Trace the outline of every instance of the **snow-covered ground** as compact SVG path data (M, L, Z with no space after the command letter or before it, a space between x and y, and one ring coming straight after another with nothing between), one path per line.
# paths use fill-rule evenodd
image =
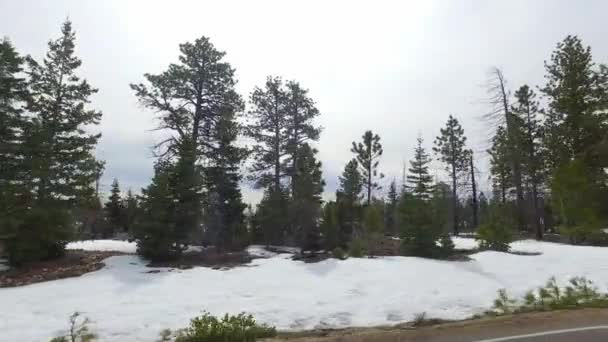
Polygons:
M136 253L136 243L132 242L116 240L85 240L83 241L79 241L71 242L67 244L66 249L78 250L93 251L113 251L132 254Z
M505 287L511 295L520 296L528 290L543 284L552 275L561 283L574 276L584 276L594 281L601 291L608 290L608 248L571 246L525 240L513 243L513 250L543 253L534 257L486 251L472 255L473 262L441 261L409 257L390 257L367 259L328 260L309 264L289 259L285 254L273 254L265 259L256 259L246 266L222 271L199 267L187 270L158 269L159 273L150 273L144 262L134 255L107 258L105 268L82 276L14 288L0 289L0 341L44 341L67 327L68 316L77 310L94 322L92 327L100 336L102 341L154 341L160 329L185 327L191 318L206 310L214 314L250 312L260 321L274 325L281 329L305 329L321 327L371 326L412 320L417 313L426 312L427 317L462 319L490 308L498 290ZM474 242L455 239L457 245Z
M124 241L120 240L85 240L83 241L79 241L71 242L67 244L66 249L76 250L95 251L112 251L125 253L132 254L136 254L137 246L135 242ZM186 250L186 252L199 252L205 248L201 246L189 246Z

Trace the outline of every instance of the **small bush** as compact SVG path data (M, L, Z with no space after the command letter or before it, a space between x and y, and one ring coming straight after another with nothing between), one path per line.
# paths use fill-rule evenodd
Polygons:
M594 246L608 246L608 234L601 230L598 225L592 224L584 224L586 225L568 226L563 226L558 228L560 233L568 238L571 244L586 244Z
M365 240L361 238L356 238L351 241L349 245L349 249L348 253L350 257L360 258L366 255L367 253L367 245Z
M221 320L205 312L202 316L192 319L189 327L176 332L175 342L252 342L259 338L266 338L276 336L276 328L263 324L257 324L253 316L242 313L235 316L231 316L226 314ZM168 331L163 331L165 338ZM161 332L161 339L163 337Z
M447 257L453 254L454 252L455 246L451 238L448 234L443 234L440 239L439 242L440 246L439 247L439 251L440 257Z
M80 313L76 312L70 316L69 321L69 332L65 335L53 338L50 342L91 342L96 340L97 335L90 332L89 328L90 320L87 318L79 319Z
M343 260L346 259L346 255L345 251L341 248L340 247L336 247L336 248L332 250L332 256L337 259Z
M505 314L534 311L541 311L563 309L569 309L579 307L608 307L608 296L600 294L594 286L592 282L582 277L577 277L569 279L569 285L560 288L554 278L550 278L545 285L539 288L535 291L528 291L521 302L509 297L504 289L498 291L498 297L494 302L494 314Z
M479 245L480 249L500 251L506 252L510 250L510 244L513 240L513 234L510 228L497 222L491 221L480 226L477 231L476 240L479 240Z

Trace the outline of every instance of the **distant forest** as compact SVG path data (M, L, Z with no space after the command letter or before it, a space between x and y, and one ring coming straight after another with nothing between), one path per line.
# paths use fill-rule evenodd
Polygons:
M64 23L58 38L49 41L46 56L40 60L21 55L7 37L0 42L0 240L5 241L10 263L16 265L63 256L67 241L86 238L123 238L136 240L141 256L158 261L178 258L189 245L207 245L225 252L240 250L250 244L297 246L309 251L331 251L336 257L373 255L384 240L399 241L401 254L441 258L449 256L454 248L449 235L475 231L484 248L503 249L517 234L542 239L547 232L560 234L576 244L608 245L608 179L608 65L594 62L591 51L578 36L568 36L556 45L544 65L546 84L507 88L506 76L498 69L492 70L489 86L491 113L484 118L494 131L489 154L492 193L479 192L476 176L476 157L467 142L466 132L455 115L448 115L434 137L419 138L403 182L391 182L385 197L380 195L383 151L381 135L368 129L350 147L352 158L344 167L334 201L322 200L325 183L317 143L323 131L314 121L321 113L306 88L297 81L271 76L245 96L236 92L234 70L206 36L180 45L178 59L159 74L145 74L129 86L140 103L154 115L166 139L155 145L154 177L141 192L123 192L116 178L104 204L98 186L106 163L93 155L101 133L91 133L103 118L90 99L97 89L77 73L82 62L75 54L76 35L69 20ZM244 204L240 187L246 179L265 194L256 207ZM434 159L445 167L445 183L429 175L429 165Z

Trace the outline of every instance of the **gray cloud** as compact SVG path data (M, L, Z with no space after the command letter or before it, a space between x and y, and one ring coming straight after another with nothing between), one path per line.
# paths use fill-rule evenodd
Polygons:
M543 83L543 61L549 58L555 44L569 34L578 34L592 47L596 60L605 62L608 51L604 21L608 3L602 0L578 2L564 0L525 1L315 1L297 2L273 1L136 1L110 0L101 2L70 0L38 1L0 1L0 32L11 38L22 54L43 57L48 39L58 36L60 23L68 16L74 23L78 38L78 54L84 61L81 74L100 90L93 100L93 106L105 112L102 125L103 138L98 149L99 156L108 162L103 182L108 185L115 176L127 187L138 189L147 183L152 172L149 146L155 141L153 115L138 106L128 84L141 81L145 72L160 72L178 57L178 44L203 35L209 36L217 47L227 52L227 59L237 69L238 89L244 97L270 74L296 79L309 89L322 113L319 123L325 128L318 146L323 163L328 195L334 192L343 165L351 158L350 143L360 137L364 130L371 129L381 135L386 150L381 166L387 184L393 177L399 180L403 162L411 157L416 138L421 133L428 149L449 114L455 114L460 119L479 158L482 179L487 178L487 158L484 154L490 131L479 119L487 109L480 101L485 95L483 86L488 68L495 65L502 68L512 89L524 83L539 85ZM244 191L247 200L256 201L261 195L247 187ZM442 177L442 167L435 163L433 172Z

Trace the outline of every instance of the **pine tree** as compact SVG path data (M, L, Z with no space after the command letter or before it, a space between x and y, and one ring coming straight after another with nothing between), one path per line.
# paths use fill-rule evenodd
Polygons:
M298 245L306 249L318 249L320 233L318 223L321 214L322 194L325 183L322 176L321 162L316 159L315 154L318 152L305 142L300 148L298 161L296 165L296 171L298 175L295 179L293 186L292 200L290 204L290 224L291 236L295 236Z
M26 81L18 75L23 71L24 59L18 54L8 39L2 39L0 43L0 235L6 236L13 235L20 220L27 208L28 199L27 192L24 182L24 172L22 140L22 135L28 123L23 115L23 106L27 96Z
M323 236L323 245L326 250L332 251L336 248L340 247L342 244L340 233L340 229L336 205L336 202L327 202L323 208L323 214L320 229Z
M429 165L431 161L430 157L423 146L423 140L420 136L417 140L417 145L415 150L414 159L410 161L410 167L408 170L407 180L410 185L412 194L416 197L423 200L430 200L432 189L432 178L429 172Z
M120 192L119 184L117 179L114 179L111 186L111 193L107 201L104 206L106 219L108 224L108 229L104 233L104 238L111 237L115 232L124 230L123 223L124 208Z
M287 96L285 92L282 78L268 76L264 89L256 87L250 95L251 109L248 114L250 122L247 127L247 133L255 142L252 151L253 164L251 168L252 178L258 188L267 188L272 187L274 192L282 191L282 179L287 176L285 157L289 154L285 147L289 138L286 126Z
M246 206L243 202L239 184L242 177L238 169L246 156L246 149L236 146L239 129L234 113L230 111L226 111L218 124L217 135L217 144L208 157L213 163L205 167L205 176L208 192L205 220L208 234L213 236L212 240L215 245L221 249L239 249L245 246L249 240L245 220L244 211Z
M477 185L475 176L474 155L472 149L469 152L469 169L471 177L471 189L472 193L471 200L471 205L473 212L473 229L477 228L479 221L478 212L479 206L478 208Z
M356 159L352 159L346 165L342 174L339 178L340 192L343 199L347 200L351 203L358 203L363 186L363 181L361 173L359 171L358 164Z
M351 152L355 153L360 172L364 180L363 187L366 192L366 201L367 205L370 205L372 199L373 191L381 189L381 186L377 183L376 178L384 178L383 174L378 172L379 160L383 153L382 146L380 142L380 137L376 134L374 135L372 131L368 129L362 137L362 142L357 143L353 141L352 145Z
M9 249L13 255L13 262L56 257L62 254L68 239L73 231L68 210L73 209L75 203L93 198L95 190L93 186L98 170L98 164L93 155L95 146L101 134L90 134L84 129L99 123L101 112L87 108L91 96L97 92L87 81L79 78L76 73L82 62L74 55L75 45L75 36L70 22L66 21L62 27L61 37L48 43L49 49L42 63L38 63L31 57L27 57L29 81L28 85L29 95L27 108L32 117L24 136L23 147L26 151L27 183L31 188L34 199L28 216L19 230Z
M176 196L174 189L174 170L175 166L163 159L156 161L155 172L150 185L142 190L141 201L141 216L134 228L134 233L137 243L138 254L152 261L163 261L179 257L187 245L187 232L177 226L176 216L178 215Z
M139 204L138 199L133 193L131 189L128 189L126 196L123 201L122 205L124 209L123 224L125 231L129 233L129 234L133 234L133 229L136 224L139 214Z
M304 144L311 141L318 141L321 131L321 127L316 127L313 123L314 118L320 114L313 101L308 95L308 90L302 88L298 82L290 81L286 85L286 91L285 126L287 134L287 139L285 149L289 155L285 162L287 165L285 167L290 178L292 195L295 190L296 178L300 175L297 173L298 155Z
M513 185L511 176L512 172L511 164L508 158L507 133L503 126L499 126L492 140L492 147L487 151L490 156L490 166L491 178L494 191L495 197L500 198L502 204L506 203L507 197Z
M533 212L533 220L537 239L542 239L543 235L540 219L539 196L538 192L541 185L541 179L539 171L543 168L542 156L540 142L542 138L542 133L540 121L537 115L538 111L538 103L536 100L536 94L525 84L515 92L516 103L512 108L512 113L517 116L520 129L520 136L519 143L521 151L523 151L522 166L522 172L526 187L531 193Z
M466 139L464 135L464 131L457 119L450 115L445 128L440 129L440 134L435 141L435 146L433 149L438 156L438 160L446 164L446 171L449 172L452 183L453 230L455 235L458 235L459 229L458 201L457 190L457 180L459 175L467 169L468 151L465 147Z
M207 37L201 37L192 43L188 42L180 45L179 63L170 65L166 71L158 75L144 74L148 84L131 84L141 104L157 113L160 123L158 129L170 131L170 137L164 140L156 146L159 157L175 165L171 175L175 179L172 183L176 203L176 215L172 217L178 230L176 239L199 230L201 226L204 190L207 190L208 199L214 196L209 189L205 189L203 179L206 164L212 167L221 162L222 156L217 151L222 134L217 133L221 130L222 116L227 112L238 113L243 107L243 102L235 90L234 69L224 59L225 53L216 49ZM235 206L240 206L237 198ZM206 210L216 210L207 206ZM212 201L206 201L208 206Z
M491 72L492 78L488 90L491 96L489 103L494 106L492 112L487 115L491 118L498 119L499 125L504 125L506 132L506 141L507 159L510 164L512 173L511 174L512 182L515 188L517 216L518 227L521 231L525 228L524 205L524 196L522 178L522 152L520 148L520 143L521 139L519 118L511 112L511 108L509 104L510 95L507 90L506 80L501 70L495 67Z
M336 193L336 203L337 213L341 231L341 241L346 242L350 240L354 234L356 234L359 226L360 212L360 197L363 187L363 181L356 158L352 159L346 165L341 176L339 176L339 188Z
M397 209L399 198L397 191L396 180L395 182L394 178L389 187L389 191L387 195L387 202L385 206L385 224L386 232L393 236L397 236L397 226L396 221Z
M593 164L589 153L591 148L599 143L605 133L605 127L602 123L603 116L597 111L606 105L602 102L606 89L598 74L595 70L590 47L585 47L577 36L567 36L562 42L558 43L550 61L545 63L547 84L541 90L548 100L547 121L555 127L548 127L550 133L557 134L552 141L547 141L550 159L558 161L558 165L562 165L575 158L584 158L588 164ZM564 149L557 145L563 145Z

